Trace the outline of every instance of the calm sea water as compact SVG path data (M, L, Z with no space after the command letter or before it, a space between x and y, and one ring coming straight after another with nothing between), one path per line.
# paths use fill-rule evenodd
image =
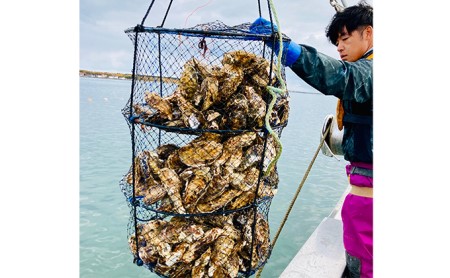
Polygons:
M121 112L130 95L131 81L121 80L86 78L80 77L80 266L80 277L87 278L159 277L147 269L133 264L133 258L127 243L127 227L129 220L130 210L120 189L119 182L131 165L131 139L129 129ZM270 207L269 220L272 238L274 237L296 191L319 144L320 132L325 115L335 113L336 98L317 94L291 93L289 122L282 134L283 152L278 163L280 180L278 193L274 198ZM344 168L345 160L338 161L320 153L315 162L274 248L261 276L266 278L278 277L321 221L329 214L347 186Z

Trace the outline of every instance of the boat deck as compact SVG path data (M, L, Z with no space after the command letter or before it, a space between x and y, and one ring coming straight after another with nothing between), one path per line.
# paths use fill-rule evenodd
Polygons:
M341 214L341 209L343 201L349 190L348 187L334 209L328 217L325 217L302 247L283 272L281 273L280 278L296 278L300 277L309 278L307 277L315 278L319 277L336 278L340 278L345 268L345 252L342 237L343 232Z

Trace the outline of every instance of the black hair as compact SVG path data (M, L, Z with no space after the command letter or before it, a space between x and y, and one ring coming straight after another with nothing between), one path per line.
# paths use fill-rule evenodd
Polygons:
M345 26L349 34L355 30L361 27L369 26L369 25L373 27L373 8L363 0L356 5L345 8L342 12L337 12L333 17L330 23L326 29L326 35L328 39L332 44L336 45L339 36L342 32L342 31Z

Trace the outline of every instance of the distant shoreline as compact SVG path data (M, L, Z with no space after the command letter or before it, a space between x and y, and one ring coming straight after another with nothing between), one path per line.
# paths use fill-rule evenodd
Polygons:
M125 79L130 80L132 79L132 75L130 74L119 73L103 72L97 71L83 70L79 70L79 76L82 77L102 78L114 79L118 79L125 80Z
M98 78L109 79L130 80L132 80L132 74L117 73L105 72L94 71L84 70L79 70L79 76L82 77ZM307 94L320 95L320 93L316 92L299 91L293 90L289 90L290 93L298 93ZM172 78L163 77L164 82L172 83L176 83L178 79ZM154 81L155 79L159 79L159 77L141 76L141 78Z
M79 70L79 76L82 77L100 78L109 79L130 80L132 80L132 74L116 73L108 72L104 72L85 70ZM160 81L160 76L139 75L135 78L138 80L145 81ZM178 83L178 79L177 78L167 77L162 77L162 81L168 83Z

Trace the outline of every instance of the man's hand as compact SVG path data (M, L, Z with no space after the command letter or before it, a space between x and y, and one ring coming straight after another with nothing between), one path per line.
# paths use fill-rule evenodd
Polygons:
M278 27L271 22L261 17L253 22L250 27L250 32L257 34L269 35L274 32L278 32ZM283 54L286 58L285 62L285 66L291 66L299 57L301 53L301 47L297 44L291 41L292 42L283 42ZM276 55L278 55L280 49L279 44L280 46L278 39L274 45L272 40L267 40L266 44L275 51Z

